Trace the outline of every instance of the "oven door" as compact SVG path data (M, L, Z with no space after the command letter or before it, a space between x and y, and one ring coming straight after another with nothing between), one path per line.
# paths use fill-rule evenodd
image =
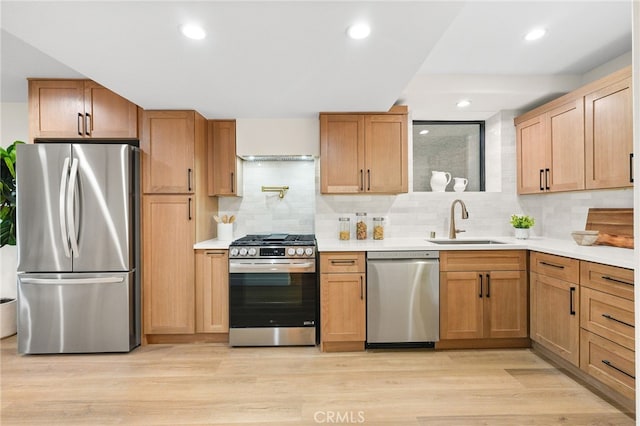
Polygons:
M317 305L318 283L314 259L306 260L266 260L235 260L230 262L229 320L231 328L272 327L315 327L317 316Z

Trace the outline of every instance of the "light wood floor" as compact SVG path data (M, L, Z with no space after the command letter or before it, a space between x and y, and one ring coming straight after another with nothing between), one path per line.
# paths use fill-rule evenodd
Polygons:
M65 424L101 425L106 424L261 424L284 425L352 423L400 425L633 425L632 419L528 350L443 351L439 352L415 350L325 354L314 348L231 348L218 344L172 345L151 345L139 348L129 354L20 356L16 354L16 336L1 340L1 425Z

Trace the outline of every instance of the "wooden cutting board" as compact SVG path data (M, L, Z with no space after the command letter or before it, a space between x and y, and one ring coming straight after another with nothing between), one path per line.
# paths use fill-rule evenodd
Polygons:
M595 244L617 246L615 247L634 248L633 231L633 208L589 208L585 230L599 230L599 237Z

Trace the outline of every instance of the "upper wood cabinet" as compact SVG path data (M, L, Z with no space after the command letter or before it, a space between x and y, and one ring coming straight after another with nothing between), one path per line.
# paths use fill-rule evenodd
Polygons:
M588 94L585 98L585 122L587 131L585 133L586 169L586 188L593 189L633 186L633 171L632 167L633 147L632 91L630 78L625 78L601 89Z
M324 113L320 114L321 168L321 192L337 194L370 193L390 194L408 192L407 115L406 107L397 107L393 112L378 114L342 114Z
M39 138L138 138L138 107L124 98L102 86L90 80L29 80L29 123L31 140Z
M584 115L582 98L569 102L541 115L520 123L516 127L518 172L517 181L519 194L575 190L584 188Z
M187 194L195 192L195 149L196 127L200 128L204 125L204 118L194 111L143 111L143 124L141 144L143 172L143 193Z
M519 194L523 194L632 186L632 111L630 79L631 69L628 67L576 90L557 99L515 118L517 150L517 186Z
M211 196L237 196L242 195L241 167L241 163L236 155L236 124L235 120L208 120L208 153L207 157L208 171L208 194Z

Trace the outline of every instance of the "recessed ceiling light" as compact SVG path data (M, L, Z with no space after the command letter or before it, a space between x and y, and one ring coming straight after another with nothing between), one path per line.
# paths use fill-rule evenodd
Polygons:
M535 28L530 31L524 37L526 41L533 41L537 40L541 38L546 34L546 30L543 28Z
M464 108L470 106L471 102L471 101L467 99L462 99L464 100L461 100L456 104L458 108Z
M371 30L368 24L364 23L357 23L348 27L347 32L348 36L353 39L357 40L367 38L370 34Z
M418 133L421 135L425 135L429 133L429 130L425 129L423 130L422 130Z
M203 28L195 24L185 24L180 26L180 30L185 37L195 40L200 40L205 38L206 34Z

